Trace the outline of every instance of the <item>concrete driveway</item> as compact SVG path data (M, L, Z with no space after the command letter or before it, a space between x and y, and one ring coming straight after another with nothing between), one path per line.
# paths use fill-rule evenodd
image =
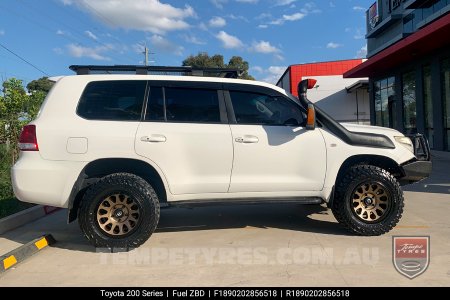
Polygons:
M450 155L443 153L435 153L433 174L430 179L406 188L406 208L400 224L388 234L378 237L362 237L350 235L337 224L330 211L320 206L286 205L230 206L187 209L178 208L162 210L159 227L148 242L141 247L128 253L103 253L89 245L82 235L77 223L66 225L66 211L61 211L0 236L0 255L44 233L52 233L58 242L0 276L0 286L216 286L446 286L450 286ZM397 272L392 263L392 235L429 235L431 239L431 260L427 272L412 280L408 279Z

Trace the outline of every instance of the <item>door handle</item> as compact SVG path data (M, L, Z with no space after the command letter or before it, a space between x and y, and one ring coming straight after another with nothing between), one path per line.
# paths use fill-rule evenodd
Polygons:
M239 143L258 143L259 141L258 137L250 135L245 135L242 137L235 138L235 141Z
M143 136L139 139L142 141L145 142L151 142L155 143L160 142L166 142L167 139L166 138L164 135L156 134L149 136Z

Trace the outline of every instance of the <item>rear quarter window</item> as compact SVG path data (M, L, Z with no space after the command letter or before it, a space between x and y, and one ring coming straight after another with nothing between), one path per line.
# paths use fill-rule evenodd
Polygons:
M85 119L94 120L140 121L146 86L146 81L140 80L135 81L100 81L90 82L86 87L80 99L77 109L77 114Z

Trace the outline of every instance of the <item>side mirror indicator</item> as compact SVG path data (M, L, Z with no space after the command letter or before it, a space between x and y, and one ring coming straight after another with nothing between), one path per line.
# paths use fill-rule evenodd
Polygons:
M313 104L309 103L308 106L307 110L307 114L306 129L309 130L314 130L316 126L316 120L315 113L315 109Z

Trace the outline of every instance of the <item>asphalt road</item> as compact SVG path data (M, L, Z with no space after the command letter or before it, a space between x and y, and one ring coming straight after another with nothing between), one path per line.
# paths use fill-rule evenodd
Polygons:
M82 235L77 223L66 224L66 211L63 210L0 236L0 255L44 233L52 233L58 242L52 247L46 249L14 268L0 275L0 286L234 286L450 286L450 155L437 153L435 157L433 175L428 179L405 189L406 205L403 217L398 226L388 234L378 237L362 237L350 235L337 224L331 212L322 206L284 205L232 206L187 209L181 208L162 210L159 227L148 242L139 248L128 253L105 253L91 246ZM395 269L392 262L392 236L411 235L430 236L431 242L429 267L425 273L412 280L400 275Z

